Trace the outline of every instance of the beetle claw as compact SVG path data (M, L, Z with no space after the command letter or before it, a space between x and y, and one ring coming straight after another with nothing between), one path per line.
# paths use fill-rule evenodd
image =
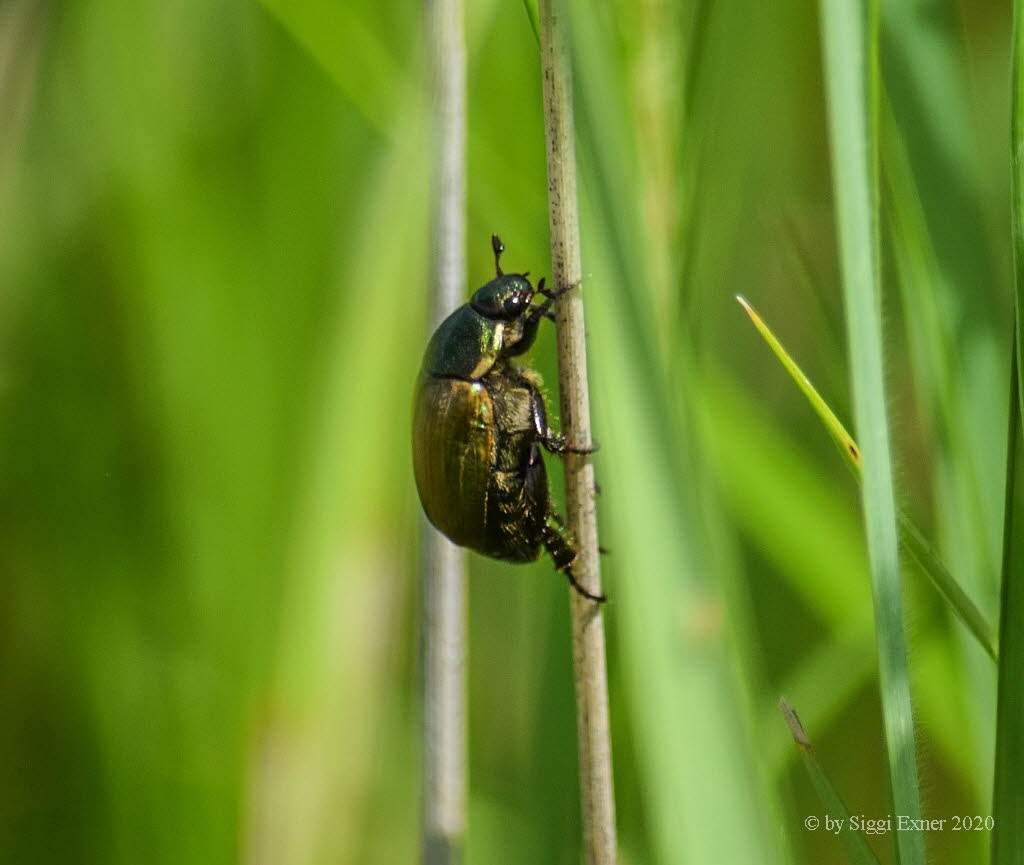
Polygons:
M538 292L542 294L553 302L556 301L571 290L581 285L582 281L580 280L553 291L546 290L541 288L544 282L543 278L538 286Z
M562 296L573 289L581 285L582 281L577 281L554 291L551 291L545 288L545 278L542 278L538 284L536 291L553 301L557 300Z
M555 317L550 311L553 304L566 293L580 285L580 281L564 287L552 292L545 287L545 278L542 278L533 293L542 295L546 298L543 303L530 309L529 314L535 319L543 316L555 322Z
M564 572L571 585L575 591L586 599L599 603L606 603L607 597L603 594L595 594L590 592L586 589L578 582L573 574L570 566L565 568Z
M552 452L561 455L569 454L586 455L595 453L600 447L599 443L594 442L588 447L573 447L568 444L564 435L549 430L547 435L544 440L544 444L547 449Z
M543 442L546 448L553 453L564 454L568 447L564 436L549 429L544 436Z

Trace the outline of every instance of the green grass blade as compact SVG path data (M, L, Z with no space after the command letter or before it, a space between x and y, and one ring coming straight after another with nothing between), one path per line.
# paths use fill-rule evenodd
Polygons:
M379 33L355 4L335 4L321 0L307 0L301 3L282 2L278 0L261 0L262 4L322 68L332 81L371 126L384 136L392 135L391 111L395 111L409 78L401 66L405 59L395 50L394 35Z
M863 447L862 499L874 600L882 710L894 812L914 820L922 816L907 655L903 626L896 511L885 397L880 300L880 268L878 234L877 108L878 100L877 29L877 3L836 3L824 1L820 4L836 209L855 416ZM895 833L899 861L905 865L924 862L924 838L919 830Z
M1024 359L1024 329L1021 324L1024 313L1024 158L1020 152L1024 135L1024 12L1019 1L1014 3L1011 149L1013 246L1015 273L1016 321L1012 370L1004 523L1000 634L1003 648L999 671L993 806L995 822L992 850L992 865L1020 865L1024 860L1024 787L1019 783L1024 764L1024 633L1020 627L1024 616L1024 430L1021 364Z
M897 514L900 543L916 562L959 620L965 625L992 659L997 660L998 652L993 627L942 562L939 556L907 514L899 508ZM856 442L808 378L767 325L745 299L737 298L768 345L807 398L823 423L850 469L858 480L862 479L860 450Z
M538 4L537 0L523 0L523 5L531 26L532 31L539 47L540 43L540 36L539 17Z
M812 783L824 807L824 814L821 819L824 825L826 814L830 820L838 820L840 828L837 833L847 852L849 860L857 865L879 865L879 861L870 847L862 831L853 827L852 816L818 759L811 743L795 711L783 697L778 704L802 757Z
M998 661L998 647L993 627L978 607L965 592L958 581L943 564L934 548L930 545L902 507L898 512L900 542L936 588L958 618L976 638L989 657L994 661Z
M1020 865L1024 860L1024 788L1019 781L1024 765L1024 635L1019 624L1024 618L1024 452L1017 374L1011 377L1011 405L1007 462L1007 476L1000 635L1003 648L999 668L996 745L993 804L995 824L992 849L992 865ZM1014 351L1015 366L1020 356Z
M913 377L921 404L920 411L930 417L933 434L941 443L934 458L935 486L956 490L957 505L948 506L956 513L955 532L950 532L939 515L936 532L945 535L945 554L969 581L964 584L975 596L991 599L990 609L995 610L998 567L998 537L989 524L999 526L998 507L990 515L985 506L986 471L984 464L990 451L998 453L991 476L1001 478L1003 470L1003 424L986 424L999 429L989 440L979 440L972 428L980 417L992 417L977 400L988 399L971 386L971 380L993 382L1000 379L963 361L964 356L975 358L982 354L973 344L991 339L974 326L958 330L953 323L962 320L964 305L970 304L970 288L954 282L951 269L942 267L934 248L939 239L930 227L908 153L908 147L890 110L885 112L883 125L886 129L883 152L891 249L903 308L913 314L903 316ZM994 359L1003 355L1003 349L991 353Z
M723 598L722 582L733 579L730 565L709 539L707 527L717 522L717 502L705 477L689 409L681 400L702 401L689 364L677 376L659 350L666 332L679 334L673 318L680 283L672 279L671 294L659 294L659 274L674 274L675 261L662 259L678 249L642 224L645 187L678 188L661 174L645 175L635 130L642 125L627 85L638 78L635 66L621 53L620 34L658 30L654 21L640 27L627 6L622 14L595 14L592 6L576 1L571 7L578 75L576 105L581 174L588 330L596 350L588 358L593 367L595 424L603 448L595 460L604 492L601 498L602 537L613 552L603 563L609 573L609 617L616 625L618 661L636 756L633 795L628 786L622 800L641 804L649 831L649 860L661 862L792 862L779 847L780 810L756 763L746 699L736 673L738 614ZM730 622L706 631L707 613ZM692 346L677 341L671 354L690 356Z

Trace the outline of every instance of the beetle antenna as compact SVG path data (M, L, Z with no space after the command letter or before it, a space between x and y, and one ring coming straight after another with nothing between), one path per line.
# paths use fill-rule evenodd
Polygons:
M503 275L503 272L500 266L500 258L505 248L503 243L497 234L492 234L491 239L492 250L494 254L496 274L499 277Z

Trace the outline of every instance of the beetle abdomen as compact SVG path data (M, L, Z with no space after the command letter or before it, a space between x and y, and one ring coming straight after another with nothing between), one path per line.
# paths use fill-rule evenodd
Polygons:
M544 464L538 455L537 461L513 472L496 471L492 473L487 532L489 548L481 551L493 557L514 562L527 562L536 560L539 556L548 506L548 487Z
M483 379L493 402L498 430L496 459L489 496L488 533L491 548L487 554L510 561L534 561L539 555L545 522L550 505L547 476L537 442L534 415L535 391L521 377L518 370L509 369L505 364L499 364Z

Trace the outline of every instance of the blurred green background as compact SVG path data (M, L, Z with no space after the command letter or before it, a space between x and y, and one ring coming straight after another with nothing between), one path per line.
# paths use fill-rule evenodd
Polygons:
M364 0L185 0L175 3L4 0L0 19L0 859L21 863L398 863L418 855L418 505L411 476L409 407L425 336L430 259L428 86L421 6ZM809 408L732 299L740 292L759 310L845 421L850 418L817 16L809 1L572 3L586 296L604 560L615 763L622 863L842 861L838 842L802 824L821 809L775 705L783 693L795 707L852 813L878 819L890 813L879 716L871 608L856 486ZM996 614L1010 327L1008 3L890 0L883 4L885 299L889 386L900 498L984 612ZM576 863L579 831L567 589L547 561L519 568L470 556L470 862ZM505 268L550 274L538 50L519 0L469 3L468 285L490 278L490 232L506 240ZM995 668L909 565L906 592L925 813L934 818L990 814ZM978 863L988 848L987 832L929 834L931 862ZM554 394L553 331L532 353ZM870 838L882 862L892 862L892 833Z

